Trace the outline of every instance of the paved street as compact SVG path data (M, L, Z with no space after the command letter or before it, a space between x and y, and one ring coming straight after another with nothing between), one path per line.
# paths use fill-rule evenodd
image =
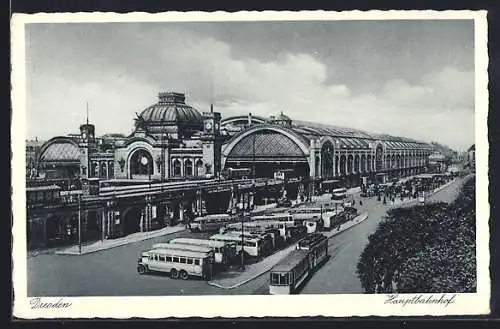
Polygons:
M174 295L251 294L267 294L269 279L267 273L235 289L222 289L208 285L204 280L172 280L165 275L139 275L136 270L137 259L141 251L149 249L152 243L167 241L177 236L193 235L188 232L179 232L163 237L156 238L81 256L71 256L44 254L28 258L28 296L73 296ZM312 278L303 289L302 293L314 294L321 293L362 293L361 287L356 275L356 266L358 258L370 234L374 231L389 205L383 205L374 198L363 200L364 204L359 211L369 211L369 218L360 224L330 239L330 259ZM437 193L430 199L448 201L453 199L458 189L459 183L453 183L451 186Z
M356 273L356 267L360 255L368 241L368 236L376 230L378 224L381 220L386 212L392 206L388 205L384 205L374 197L364 201L363 208L368 209L369 215L368 219L362 223L341 234L330 239L329 245L330 259L323 267L319 269L304 287L301 292L305 294L313 294L332 293L336 294L345 293L363 293L362 287ZM461 181L455 181L449 186L438 192L429 198L429 201L439 201L450 202L455 199L461 185Z

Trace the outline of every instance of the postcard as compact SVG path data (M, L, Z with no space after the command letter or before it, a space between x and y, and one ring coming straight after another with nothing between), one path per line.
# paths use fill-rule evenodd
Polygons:
M319 11L263 12L69 13L14 14L12 18L12 85L13 315L21 319L243 317L481 315L490 312L488 165L488 64L486 11Z

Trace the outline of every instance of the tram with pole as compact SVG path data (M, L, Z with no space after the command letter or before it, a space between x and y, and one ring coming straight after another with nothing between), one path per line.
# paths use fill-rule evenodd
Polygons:
M299 292L305 281L309 279L314 273L329 257L328 250L328 239L325 235L318 233L313 233L308 235L297 243L297 249L294 250L272 268L270 272L270 277L269 292L274 295L285 294L293 294Z

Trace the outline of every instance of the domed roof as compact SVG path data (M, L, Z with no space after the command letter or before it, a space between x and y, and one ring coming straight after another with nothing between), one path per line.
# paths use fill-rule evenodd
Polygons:
M145 124L153 123L194 125L198 126L202 125L202 116L200 112L185 103L185 95L180 93L170 92L161 92L159 95L159 99L157 103L150 106L141 112L139 117Z

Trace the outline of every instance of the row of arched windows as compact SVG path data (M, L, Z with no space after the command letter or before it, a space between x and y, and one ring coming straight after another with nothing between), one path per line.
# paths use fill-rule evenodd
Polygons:
M381 151L377 150L375 156L369 155L348 155L332 156L329 154L324 154L327 156L321 158L321 177L328 177L353 173L379 171L386 169L396 169L423 166L426 162L426 156L411 157L409 156L391 155L383 156ZM320 162L320 160L318 156L315 161ZM315 167L319 169L319 164Z
M184 159L184 160L176 158L172 160L172 177L186 177L201 176L204 174L203 167L203 161L200 159L196 159L194 163L192 159Z

